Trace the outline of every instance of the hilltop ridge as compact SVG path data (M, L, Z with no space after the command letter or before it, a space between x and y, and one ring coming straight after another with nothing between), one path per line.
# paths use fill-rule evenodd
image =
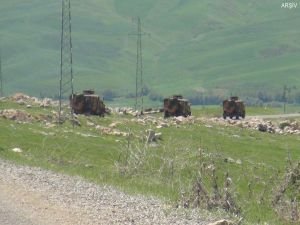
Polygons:
M135 92L136 37L127 34L136 32L135 16L141 16L143 31L149 34L143 37L144 82L150 93L158 95L170 95L174 93L189 95L200 93L226 96L232 93L239 95L257 97L257 92L264 91L274 95L282 92L283 85L297 86L300 82L298 59L300 55L299 31L294 28L298 26L300 8L283 9L279 0L254 1L243 3L237 0L218 2L190 0L180 0L169 2L154 0L137 1L105 0L99 2L88 0L83 2L75 0L72 3L72 19L75 89L79 91L86 88L93 88L98 94L108 90L117 96L129 96ZM56 96L58 92L60 49L60 19L61 6L60 2L41 2L36 0L29 3L17 0L2 3L0 11L2 66L6 95L18 91L41 96Z

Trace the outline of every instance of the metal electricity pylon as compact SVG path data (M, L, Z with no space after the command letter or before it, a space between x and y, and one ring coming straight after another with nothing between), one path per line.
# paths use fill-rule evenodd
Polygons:
M0 97L3 97L4 95L3 87L3 83L2 68L2 54L0 49Z
M73 96L74 92L73 83L73 70L72 66L73 62L72 55L72 40L71 36L72 32L71 27L71 5L70 0L62 0L62 10L61 33L61 55L60 74L60 78L59 101L59 122L61 122L62 104L63 100L66 96L65 95L67 94ZM71 107L71 114L73 118L73 112Z
M143 99L144 93L143 74L143 69L142 50L142 35L144 35L147 33L142 32L141 23L140 17L137 17L137 33L131 34L137 36L137 51L136 70L136 83L135 102L135 110L137 110L143 113Z

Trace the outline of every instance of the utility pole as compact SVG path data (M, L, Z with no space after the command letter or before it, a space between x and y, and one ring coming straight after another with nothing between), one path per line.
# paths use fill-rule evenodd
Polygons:
M143 69L142 50L142 35L146 35L146 33L142 32L141 24L141 20L140 17L137 17L137 33L131 35L136 35L137 37L137 49L136 58L136 83L135 102L135 110L137 110L141 112L142 115L143 113L143 99L144 93L143 74Z
M73 70L72 66L73 62L72 55L72 40L71 36L72 32L71 25L71 5L70 0L62 0L62 9L61 32L61 53L60 74L60 78L59 101L59 122L62 123L62 102L66 94L71 94L71 98L73 98L74 91L73 84ZM73 110L71 106L71 115L73 119Z
M283 87L283 92L282 99L284 103L283 106L284 115L286 112L286 105L289 97L292 90L292 89L296 89L296 86L292 86L292 87L285 85Z
M2 53L0 48L0 97L3 97L4 95L3 87L3 83L2 68Z

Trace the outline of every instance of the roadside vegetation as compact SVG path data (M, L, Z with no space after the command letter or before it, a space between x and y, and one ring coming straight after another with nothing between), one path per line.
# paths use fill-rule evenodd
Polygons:
M78 175L100 184L107 184L115 186L129 193L159 196L176 207L184 208L196 208L207 209L214 213L224 212L234 220L244 224L288 224L299 223L299 191L300 169L298 163L300 159L299 146L300 139L298 135L278 135L240 128L215 124L207 120L190 120L176 121L171 118L163 120L161 114L150 115L138 118L128 115L113 113L102 118L93 116L88 117L81 115L76 118L76 124L74 127L66 113L67 120L61 125L55 123L56 107L41 108L37 106L28 107L8 101L0 103L0 110L7 109L18 109L24 111L33 116L33 121L27 121L10 120L0 116L0 157L17 163L40 167L74 175ZM213 107L195 107L192 112L195 117L207 117L220 115L220 106ZM263 109L257 108L249 108L249 115L261 114ZM159 134L157 139L149 142L149 129ZM268 109L268 113L276 114L279 109ZM163 121L164 126L158 126L157 121ZM20 148L20 152L12 151Z

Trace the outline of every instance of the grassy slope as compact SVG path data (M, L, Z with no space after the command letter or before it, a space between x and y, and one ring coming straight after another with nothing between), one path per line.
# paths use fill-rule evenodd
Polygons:
M244 2L235 0L220 2L189 0L181 0L165 2L154 0L139 1L135 0L124 1L120 0L85 1L73 0L72 5L72 16L74 56L75 89L92 88L98 91L110 88L122 94L135 91L135 37L127 34L136 30L131 18L137 15L141 16L144 30L152 35L143 38L144 66L144 81L152 90L167 95L177 92L185 93L203 88L209 90L216 88L242 95L262 89L266 89L271 92L282 88L282 84L297 85L300 81L297 72L299 68L298 60L300 53L300 47L298 41L299 31L295 29L299 20L299 9L290 10L280 9L281 1L273 0ZM28 3L18 0L12 0L1 4L0 12L1 40L3 59L3 73L5 77L5 88L7 93L21 91L35 95L42 93L53 95L58 94L58 86L60 46L60 1L43 2L34 0Z
M81 176L100 183L112 184L131 192L155 195L177 201L180 197L181 192L190 193L196 178L201 170L202 178L208 191L212 193L211 180L211 174L208 168L211 164L215 165L218 177L218 185L221 190L224 182L224 173L228 172L233 181L232 192L236 201L242 208L242 215L246 221L253 223L261 223L266 220L271 224L286 224L279 220L272 209L271 204L274 194L279 187L286 165L286 159L289 154L294 161L298 161L300 157L298 149L299 137L295 135L281 136L236 128L213 125L208 127L206 123L201 122L170 127L157 130L157 132L162 132L162 139L156 147L146 147L141 139L145 134L146 129L155 129L152 123L142 125L133 121L131 117L110 115L104 118L94 117L87 118L79 116L82 126L73 128L68 122L59 127L45 128L44 124L37 122L26 124L22 124L0 118L0 157L18 162ZM86 124L88 120L100 126L108 127L112 122L118 121L117 129L126 132L130 131L133 135L130 139L129 143L131 147L127 149L128 143L128 138L102 134L93 127ZM34 115L51 115L51 109L41 109L34 107L29 109L13 103L1 103L0 109L9 108L18 108L29 112ZM195 109L194 115L205 115L209 111L215 111L215 109ZM241 160L242 164L226 163L224 158L231 158L235 160ZM15 153L10 150L16 147L22 148L23 153ZM249 197L248 184L251 184L252 196ZM86 133L93 136L85 137Z

